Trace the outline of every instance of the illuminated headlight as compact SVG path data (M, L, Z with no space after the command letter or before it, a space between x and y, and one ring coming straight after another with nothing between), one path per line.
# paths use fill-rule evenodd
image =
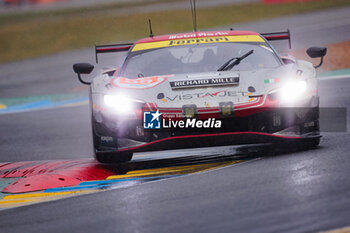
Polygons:
M131 112L133 108L133 101L123 95L104 95L104 101L105 105L111 108L116 112L122 114L126 114Z
M305 93L307 89L307 84L305 80L301 80L303 81L292 81L284 84L282 88L280 90L279 94L282 102L293 102L302 98Z

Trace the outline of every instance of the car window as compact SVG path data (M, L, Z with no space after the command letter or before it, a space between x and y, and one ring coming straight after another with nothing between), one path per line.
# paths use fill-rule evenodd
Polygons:
M217 43L215 44L200 44L181 46L160 48L156 49L132 52L127 57L119 74L121 76L129 78L134 78L170 74L195 73L215 71L226 62L233 57L239 57L251 50L254 50L254 53L245 59L238 65L232 68L235 70L249 70L278 67L280 63L276 55L271 48L264 44L260 43Z

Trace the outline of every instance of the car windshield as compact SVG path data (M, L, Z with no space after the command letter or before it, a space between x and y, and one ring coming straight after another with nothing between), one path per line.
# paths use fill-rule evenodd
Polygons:
M254 53L247 57L238 64L234 66L232 70L251 70L276 67L280 65L278 58L271 48L262 43L213 43L211 44L200 44L179 46L145 50L130 53L126 59L120 71L119 76L130 78L146 77L151 76L172 74L193 73L216 71L229 60L235 57L240 57L253 49Z

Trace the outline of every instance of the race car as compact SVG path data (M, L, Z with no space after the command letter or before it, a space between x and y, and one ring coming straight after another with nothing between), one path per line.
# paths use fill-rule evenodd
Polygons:
M87 63L74 64L73 68L81 82L90 86L90 100L93 137L96 159L103 163L118 163L130 161L134 152L228 145L241 145L263 143L277 144L301 142L310 147L316 146L320 143L319 120L319 100L315 67L309 62L295 59L291 56L280 56L269 41L286 39L290 41L290 32L263 33L229 30L186 33L147 37L134 43L106 45L95 45L96 61L99 53L128 51L120 67L104 70L90 82L85 81L80 74L90 74L95 67ZM325 47L311 47L306 51L311 58L321 57L320 66L327 51Z

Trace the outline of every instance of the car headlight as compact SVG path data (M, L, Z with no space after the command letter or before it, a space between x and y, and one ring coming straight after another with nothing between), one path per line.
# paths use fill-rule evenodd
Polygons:
M126 114L131 112L133 108L133 101L125 96L123 95L104 95L104 101L105 105L111 108L116 112L122 114Z
M280 90L279 93L280 98L282 102L293 102L302 98L305 93L307 89L307 84L305 80L300 80L302 81L291 81L284 84Z

